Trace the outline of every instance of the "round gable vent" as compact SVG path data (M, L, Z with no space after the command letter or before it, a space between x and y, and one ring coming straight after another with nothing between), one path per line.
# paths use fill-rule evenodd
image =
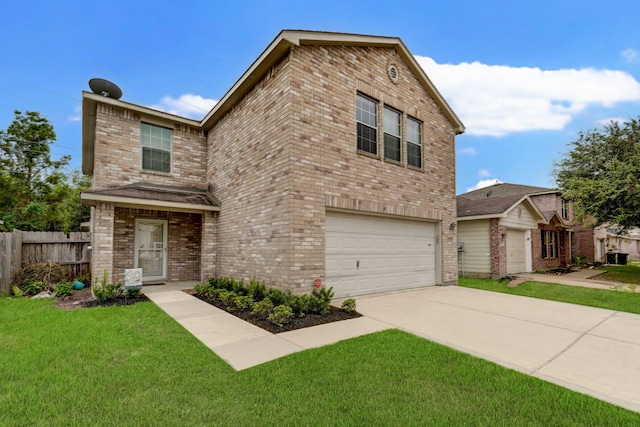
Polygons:
M399 72L397 67L394 63L390 63L387 68L387 70L388 76L393 83L398 83L399 76Z

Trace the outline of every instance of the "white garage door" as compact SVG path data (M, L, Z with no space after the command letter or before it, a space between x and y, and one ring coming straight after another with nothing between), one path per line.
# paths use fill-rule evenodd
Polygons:
M507 231L507 274L521 273L526 271L526 266L525 231L509 229Z
M344 213L326 212L326 248L325 252L326 272L326 287L333 287L335 297L345 297L370 293L419 287L435 284L435 227L434 223Z

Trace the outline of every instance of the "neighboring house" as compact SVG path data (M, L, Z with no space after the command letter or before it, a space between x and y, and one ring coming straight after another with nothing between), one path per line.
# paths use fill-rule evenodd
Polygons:
M203 120L192 120L91 93L83 93L83 173L93 175L93 190L82 193L82 202L92 206L92 271L95 282L106 270L111 281L122 281L124 268L143 267L143 282L203 281L211 277L255 278L273 286L299 293L310 291L317 282L333 287L337 297L430 285L457 283L456 209L455 202L455 136L465 128L399 38L302 31L282 31Z
M612 260L607 260L607 253L621 253L626 254L626 259L640 259L640 228L635 227L628 230L621 230L619 227L608 224L601 225L597 227L583 227L576 224L574 232L573 256L584 257L584 262L598 262L607 263Z
M571 248L571 236L574 215L571 203L562 199L559 191L547 188L501 183L457 196L459 259L459 270L461 275L468 277L484 277L501 278L511 274L564 267L572 263Z

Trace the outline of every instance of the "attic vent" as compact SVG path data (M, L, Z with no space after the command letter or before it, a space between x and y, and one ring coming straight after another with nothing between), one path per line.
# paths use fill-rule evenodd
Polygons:
M493 191L492 190L488 190L485 194L486 197L490 197L491 196Z
M396 65L392 63L388 65L387 72L388 70L388 76L393 83L398 83L399 74L398 69Z

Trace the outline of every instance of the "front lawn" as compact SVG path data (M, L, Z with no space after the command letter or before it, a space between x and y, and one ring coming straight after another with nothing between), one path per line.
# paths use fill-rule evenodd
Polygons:
M589 306L640 314L640 293L623 292L604 289L596 289L532 281L522 283L515 287L507 287L507 281L499 281L487 279L481 279L459 278L459 285L465 287L525 296Z
M614 265L598 267L598 270L604 270L607 272L597 276L597 279L602 280L606 280L631 284L634 285L640 285L640 260L630 260L627 265Z
M397 330L386 331L299 353L237 373L151 302L130 306L84 309L65 311L56 308L52 302L0 297L0 339L2 359L0 366L0 425L156 425L169 426L216 425L240 426L417 425L640 425L640 415L598 400L516 372Z

